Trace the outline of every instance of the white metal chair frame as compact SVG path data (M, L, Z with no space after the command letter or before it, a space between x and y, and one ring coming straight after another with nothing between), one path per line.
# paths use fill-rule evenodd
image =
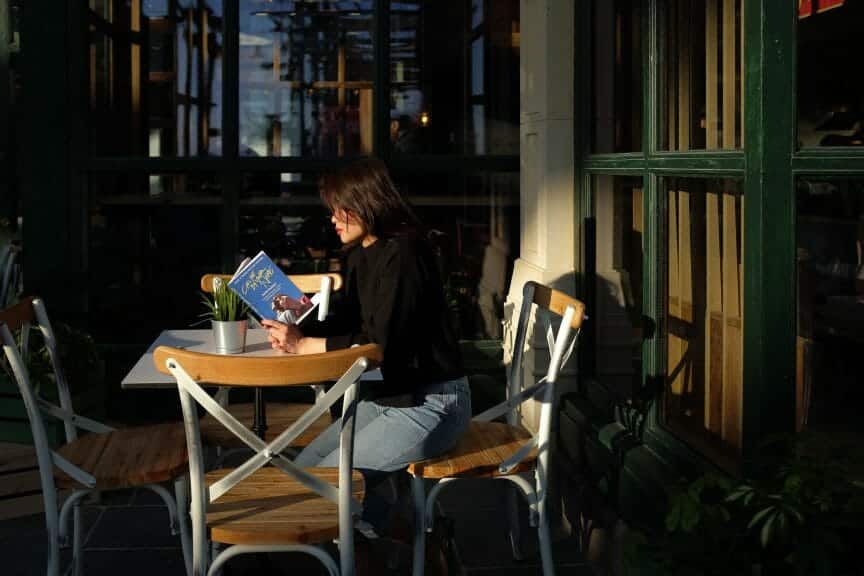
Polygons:
M265 552L296 551L308 553L319 559L332 576L344 576L354 576L353 516L360 513L361 506L351 495L355 399L357 383L370 364L366 358L360 356L328 392L321 397L304 415L268 444L261 439L226 410L197 383L174 358L167 358L166 367L177 380L186 431L191 484L192 552L192 575L197 576L210 575L218 571L229 559L242 554ZM338 511L340 566L336 564L326 551L315 545L295 544L231 545L222 550L209 562L206 520L207 506L266 464L272 464L317 494L337 503ZM299 435L343 396L343 425L340 437L340 456L337 488L310 474L281 454ZM250 448L255 454L222 479L208 487L205 481L203 453L196 402Z
M47 572L50 576L59 575L59 548L68 544L68 518L71 510L73 515L73 565L75 574L81 574L82 536L80 510L81 499L89 494L98 492L96 480L92 475L67 460L50 448L41 412L63 421L67 443L76 440L78 428L95 433L107 433L116 429L74 413L69 389L62 366L55 336L42 299L35 298L32 303L38 327L43 335L55 375L60 407L42 398L33 390L23 358L27 356L30 323L22 324L20 350L7 324L0 323L3 348L14 374L27 411L38 462L49 541ZM187 572L191 569L191 557L188 542L188 528L185 517L177 514L178 509L183 510L188 499L188 493L185 476L175 480L176 501L165 488L157 484L140 485L135 488L146 488L156 493L164 502L168 510L171 534L176 535L179 530ZM57 490L52 473L55 465L84 487L73 490L63 503L58 515Z
M571 305L566 307L557 334L553 334L549 313L544 316L547 341L551 355L546 375L534 385L522 391L522 361L529 320L534 302L536 284L528 281L523 290L523 298L508 379L508 399L474 417L473 421L488 422L505 415L509 424L516 427L519 423L519 408L526 400L535 399L542 402L537 436L533 436L509 459L500 463L498 470L502 475L482 480L507 480L516 485L529 506L530 526L537 527L544 576L555 576L549 528L547 500L547 480L549 476L549 446L555 396L555 385L559 372L573 353L581 329L571 336L571 328L576 311ZM458 480L469 480L473 478L448 477L439 479L426 496L423 476L413 476L412 483L415 517L415 538L412 574L422 576L424 571L426 533L431 533L433 529L435 502L442 489ZM538 452L536 465L533 470L534 484L522 474L508 474L536 448Z

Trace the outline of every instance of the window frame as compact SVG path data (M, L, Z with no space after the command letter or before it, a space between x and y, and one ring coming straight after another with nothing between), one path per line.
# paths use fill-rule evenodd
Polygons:
M656 401L647 412L643 440L670 462L692 463L708 459L733 471L756 454L761 439L773 434L794 431L795 409L795 233L796 216L794 180L800 176L864 175L864 148L796 149L796 98L770 97L777 94L797 94L797 3L762 0L742 2L744 57L744 147L736 150L705 150L678 152L659 150L660 90L659 56L664 43L662 0L641 0L643 45L643 153L591 154L591 111L590 107L592 47L590 42L591 2L576 17L576 103L575 180L580 218L576 224L583 246L579 267L584 271L581 288L590 302L593 297L589 239L585 237L586 222L593 217L591 178L597 174L642 176L644 181L643 314L657 326L653 337L644 341L642 385L645 390L665 384L666 344L663 322L666 287L660 264L664 259L662 237L663 199L660 195L660 179L664 176L741 178L747 206L744 217L743 293L744 323L742 454L738 463L724 463L670 432L662 422ZM592 379L593 331L589 330L583 357L586 378Z

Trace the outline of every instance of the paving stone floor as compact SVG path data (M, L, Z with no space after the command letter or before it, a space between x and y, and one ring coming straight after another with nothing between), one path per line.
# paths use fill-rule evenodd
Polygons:
M86 529L83 564L85 575L136 575L181 576L184 572L179 537L169 534L167 515L158 498L146 489L132 492L106 494L99 504L86 507L83 516ZM440 500L443 515L450 520L453 546L448 555L449 574L472 576L515 576L532 575L541 573L534 531L526 527L525 559L517 563L513 560L508 541L505 516L505 483L465 481L443 491ZM4 576L44 574L45 539L43 515L0 521L0 555L3 559L0 571ZM321 573L316 561L298 554L275 554L264 557L249 557L232 560L224 576L251 574L317 575ZM371 572L385 576L410 574L410 549L383 539L367 545L375 567ZM555 543L556 572L561 576L588 576L593 573L571 539L563 539ZM71 553L63 550L63 566L68 569Z

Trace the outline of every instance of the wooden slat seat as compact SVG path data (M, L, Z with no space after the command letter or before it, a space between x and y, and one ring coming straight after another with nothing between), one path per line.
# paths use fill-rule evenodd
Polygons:
M319 496L279 469L269 467L258 470L208 506L206 521L212 540L226 544L254 544L258 545L295 543L304 544L324 542L336 538L338 534L338 512L336 503ZM336 484L338 480L338 468L308 468L308 472L331 484ZM352 474L352 491L355 498L362 501L365 489L363 476L355 470ZM206 484L210 485L226 476L233 469L220 469L206 474Z
M121 489L172 480L185 473L187 462L186 440L182 423L166 423L118 430L107 433L85 435L61 447L56 452L97 479L97 489ZM54 475L58 488L81 488L81 484L55 467Z
M468 430L454 449L440 457L414 463L409 466L408 471L413 476L438 479L453 477L490 477L499 476L498 466L518 451L532 437L529 432L503 423L471 421ZM512 470L508 474L520 472L535 468L536 448Z
M269 442L275 439L277 435L285 430L310 408L311 404L273 403L266 404L266 417L267 429L265 433L265 441ZM241 440L210 415L208 414L200 419L200 429L202 440L205 444L229 448L245 446ZM297 447L305 447L331 424L332 420L326 413L308 427L291 445ZM238 404L230 404L225 408L246 427L252 429L254 418L255 407L253 403L242 403Z

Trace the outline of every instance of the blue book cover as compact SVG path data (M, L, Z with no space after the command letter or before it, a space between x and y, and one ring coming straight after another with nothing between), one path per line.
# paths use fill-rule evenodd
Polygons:
M246 264L242 265L228 283L228 287L235 291L260 318L274 320L290 324L298 324L313 308L317 302L303 294L300 290L262 250Z

